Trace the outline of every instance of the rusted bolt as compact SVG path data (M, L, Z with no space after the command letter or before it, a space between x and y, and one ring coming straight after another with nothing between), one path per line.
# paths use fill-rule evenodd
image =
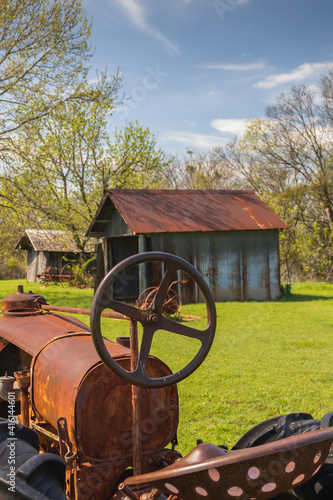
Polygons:
M149 315L148 320L149 322L154 323L158 323L159 319L158 315L154 314L150 314L152 315Z

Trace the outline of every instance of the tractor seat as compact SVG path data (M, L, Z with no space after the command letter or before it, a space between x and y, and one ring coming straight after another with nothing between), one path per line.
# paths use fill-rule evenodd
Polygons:
M136 485L147 485L153 488L157 488L168 496L176 495L185 500L262 500L271 498L298 486L312 477L319 469L329 454L333 440L333 427L302 434L251 448L227 452L215 446L205 443L197 446L186 456L170 466L155 472L127 478L124 482L128 487Z
M192 465L204 462L204 461L226 455L226 454L231 453L221 448L209 443L201 443L194 448L187 455L168 467L168 470Z

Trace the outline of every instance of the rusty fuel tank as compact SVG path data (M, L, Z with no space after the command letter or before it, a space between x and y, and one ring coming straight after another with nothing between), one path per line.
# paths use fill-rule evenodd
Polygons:
M24 294L23 290L3 299L2 309L4 313L0 320L0 367L4 359L8 363L8 347L14 347L17 351L8 373L27 368L31 370L31 404L36 425L46 423L51 435L57 435L57 420L64 417L67 421L69 438L74 450L78 453L82 460L100 462L131 458L132 451L132 409L131 386L112 374L101 361L96 352L91 339L89 328L78 319L58 313L52 313L41 310L40 304L45 303L44 299L36 294ZM178 398L176 386L159 389L142 389L140 397L142 430L141 435L142 455L158 451L167 445L175 435L178 423ZM106 345L111 355L126 369L130 369L130 349L119 344L106 340ZM163 377L171 373L168 367L158 359L151 357L147 365L147 374L152 377Z
M67 421L70 440L79 452L89 461L108 460L116 460L132 457L132 419L131 386L112 374L99 359L89 334L71 334L55 339L45 346L34 358L32 364L32 405L38 416L56 428L58 418L65 417ZM165 447L174 437L178 422L178 400L175 386L164 389L153 390L149 389L141 391L142 453L153 453ZM105 342L110 353L123 368L130 369L130 350L107 340ZM150 376L159 377L169 375L171 371L160 361L151 357L147 370Z

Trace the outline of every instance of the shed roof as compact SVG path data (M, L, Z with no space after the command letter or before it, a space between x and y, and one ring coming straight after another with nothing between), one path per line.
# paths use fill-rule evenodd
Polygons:
M267 205L252 191L248 190L107 190L92 222L87 232L89 236L99 236L104 234L107 225L114 211L117 209L133 234L141 234L171 232L193 232L245 230L282 229L288 228Z
M69 232L54 230L44 230L28 229L25 230L15 247L15 249L27 249L32 246L35 251L46 251L66 253L66 252L77 253L82 252L78 247L74 241L72 236ZM94 246L93 242L87 242L84 252L94 252Z

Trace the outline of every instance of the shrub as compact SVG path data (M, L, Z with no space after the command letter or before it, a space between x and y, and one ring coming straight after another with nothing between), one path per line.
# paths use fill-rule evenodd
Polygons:
M281 295L284 296L289 297L291 294L291 290L292 286L291 283L283 282L282 281L280 285Z

